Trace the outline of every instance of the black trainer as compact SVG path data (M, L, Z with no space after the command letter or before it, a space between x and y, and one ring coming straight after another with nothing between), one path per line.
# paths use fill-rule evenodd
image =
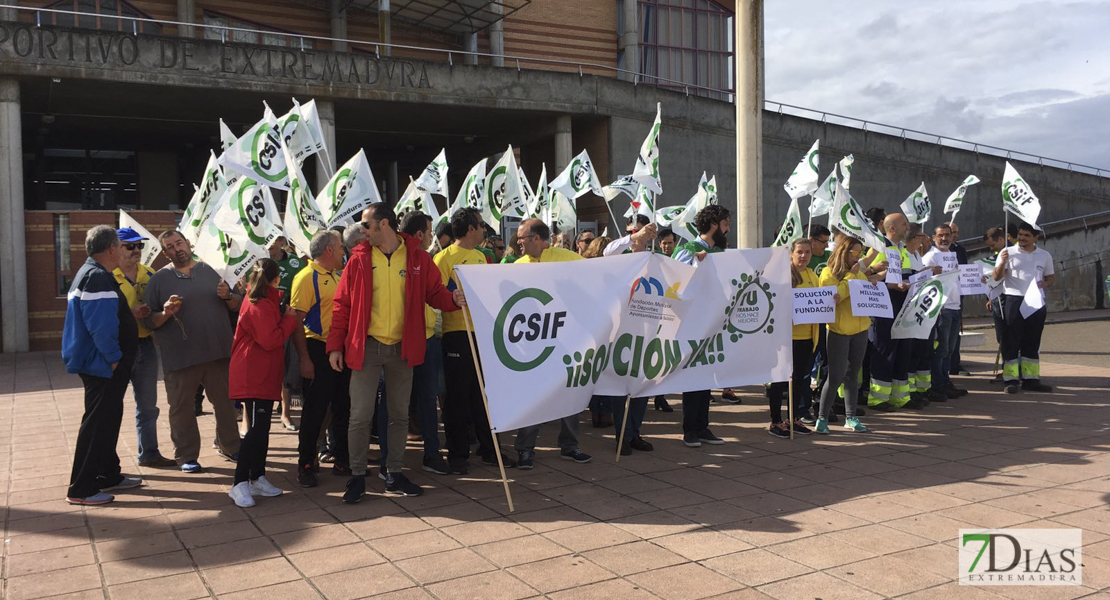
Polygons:
M1027 380L1022 382L1021 386L1023 390L1047 393L1053 390L1052 386L1042 383L1038 380Z
M350 478L346 485L346 490L343 496L343 502L349 504L354 504L359 502L365 493L365 475L355 475Z
M650 452L654 450L653 445L645 440L640 436L637 436L630 441L627 445L633 449L639 451Z
M297 482L298 486L304 488L309 488L316 487L318 484L317 478L313 470L311 465L301 465L298 469Z
M454 457L448 457L448 463L451 474L458 475L466 475L470 472L468 463L466 459Z
M583 452L576 448L568 452L561 452L560 457L565 460L570 460L579 463L587 463L592 460L592 456Z
M481 460L485 465L498 466L497 456L491 453L491 454L481 456ZM502 463L505 468L515 468L518 464L506 455L502 453Z
M424 455L422 463L422 470L440 475L446 475L450 473L451 469L443 458L438 454L433 455Z
M420 496L424 493L423 489L409 481L402 473L388 473L386 478L385 491L388 494L405 496L410 497Z

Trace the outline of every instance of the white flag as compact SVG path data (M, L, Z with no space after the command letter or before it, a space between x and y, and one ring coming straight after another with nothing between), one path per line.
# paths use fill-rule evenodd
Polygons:
M293 98L294 107L285 118L293 119L295 114L298 125L291 133L291 137L286 141L294 159L302 163L310 156L322 151L327 152L321 124L315 101L311 100L302 106L297 100Z
M363 150L361 150L339 169L316 198L316 203L322 214L328 227L352 222L358 220L358 216L366 207L382 201L373 175Z
M632 203L632 207L636 210L632 215L644 215L650 219L654 219L655 207L655 194L645 186L641 185L638 191L636 198Z
M232 146L226 149L220 159L225 168L235 171L264 184L282 189L288 189L288 176L285 159L280 147L282 140L286 139L285 128L289 128L289 133L296 129L299 117L295 119L285 114L280 122L266 105L263 119L257 123Z
M269 188L247 177L243 177L226 191L218 206L212 221L233 239L245 245L248 241L265 249L269 247L276 238L283 235L281 224L282 220Z
M234 287L248 272L251 267L259 260L270 256L266 249L248 240L238 240L219 228L213 220L209 220L200 233L194 251L199 258L214 269L228 285Z
M489 203L485 192L487 159L483 158L471 168L457 196L454 205L459 208L470 207L478 209L482 216L484 222L494 227L495 231L499 231L500 223L499 213L497 217Z
M830 215L829 226L858 239L866 246L882 252L886 246L886 240L874 227L870 220L865 217L862 210L846 189L838 181L834 198L834 207Z
M923 181L920 186L900 205L900 208L910 223L925 223L930 219L931 213L931 204Z
M527 213L529 218L541 218L543 209L548 205L549 197L549 186L547 181L546 164L542 164L541 173L535 190L534 191L521 171L521 177L522 187L526 197L526 203Z
M219 122L221 142L221 151L225 150L233 146L238 139L221 118Z
M821 216L829 213L834 205L835 190L838 179L837 174L837 165L834 164L833 169L824 181L817 189L811 197L809 208L809 213L811 217Z
M811 195L817 190L819 175L818 169L819 159L819 140L816 140L810 149L798 164L788 180L784 185L784 189L793 200L806 195Z
M784 246L788 246L795 240L803 236L803 225L798 203L798 198L792 198L785 221L781 227L777 236L771 247Z
M523 201L518 170L511 145L509 146L500 159L486 176L485 189L486 204L497 222L496 226L491 224L495 231L500 233L500 222L502 215L509 216L523 217L526 211Z
M974 175L969 175L951 195L947 199L944 208L944 213L952 213L952 220L954 220L956 215L961 208L967 189L971 186L977 184L980 180Z
M150 266L161 251L160 243L157 238L146 229L122 209L119 212L119 228L129 227L133 229L142 237L147 238L140 258L140 262L145 265Z
M657 113L652 127L641 148L632 176L636 181L655 194L662 193L659 169L659 149L658 145L661 127L661 104L657 103Z
M669 206L656 209L654 215L654 221L659 229L670 228L686 209L685 205Z
M915 294L905 302L896 316L891 329L891 339L928 339L947 297L959 293L959 270L933 276L919 283Z
M430 193L421 190L415 180L410 178L410 183L402 196L399 200L395 210L398 217L415 210L423 213L431 217L434 223L440 222L440 215L432 197Z
M211 154L199 188L197 187L184 213L179 228L183 235L195 247L200 234L207 222L213 216L216 203L223 195L229 186L219 165L214 153Z
M579 155L575 157L563 172L550 183L550 188L558 191L568 198L574 200L589 192L602 196L602 186L588 155L587 151L583 150Z
M1004 210L1012 214L1036 228L1041 208L1039 200L1030 188L1007 160L1002 184L1003 204Z
M448 183L447 177L448 171L448 166L445 154L445 149L441 149L441 151L425 169L415 181L415 185L418 190L428 194L437 194L445 198L449 198Z
M310 255L310 241L315 234L326 226L311 190L296 160L292 155L291 149L283 144L283 150L287 162L290 166L290 190L287 197L286 208L284 218L284 228L286 239L296 248L298 255Z
M602 194L606 202L610 202L622 193L631 199L635 199L639 186L632 175L618 177L618 180L602 188Z
M840 181L846 191L850 189L850 183L852 168L854 161L854 156L850 154L843 158L839 163Z
M555 189L551 189L551 216L552 224L557 225L561 231L566 232L576 229L578 220L575 203Z
M703 172L696 192L686 203L685 208L672 225L673 231L679 236L687 240L692 241L698 238L699 234L694 224L695 218L698 212L707 206L717 203L717 189L715 177L706 180L706 172Z

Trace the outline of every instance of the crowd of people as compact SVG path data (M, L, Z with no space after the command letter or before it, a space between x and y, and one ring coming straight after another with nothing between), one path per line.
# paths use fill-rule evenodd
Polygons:
M85 405L66 501L94 506L114 501L111 492L141 486L141 479L123 475L116 449L128 384L134 392L139 466L201 473L197 397L203 393L213 406L217 455L237 463L230 498L241 508L284 493L265 476L273 409L280 407L284 426L298 434L297 486L315 488L323 464L347 481L343 502L356 503L366 494L368 472L378 474L388 495L419 496L424 490L404 476L404 455L409 439L422 441L422 470L444 476L468 474L472 451L483 464L533 469L540 425L518 429L511 457L494 443L482 394L473 328L454 266L567 262L634 252L658 252L695 267L712 254L726 250L731 216L726 208L712 204L695 215L696 239L687 241L639 216L630 220L624 236L614 239L586 230L573 237L556 233L538 218L521 222L508 241L491 233L478 210L465 207L434 231L431 217L413 211L400 218L382 202L366 209L357 224L316 233L303 258L287 251L282 237L236 286L230 286L214 268L196 259L188 238L172 229L150 241L129 228L93 227L86 235L87 260L76 274L68 296L62 355L68 371L79 374L85 388ZM966 372L960 363L961 296L950 293L928 339L892 339L892 319L853 316L848 281L862 280L887 287L896 315L908 298L912 274L949 272L968 260L953 223L937 225L931 236L901 215L874 209L867 214L886 238L886 252L865 249L860 240L815 224L789 247L792 287L835 287L835 321L824 325L797 324L792 329L792 381L766 385L771 435L827 433L842 413L847 432L865 432L864 411L918 410L967 395L949 376ZM1039 230L1023 222L1009 231L993 226L984 235L996 268L986 276L1002 289L986 305L993 315L1004 365L997 379L1009 392L1052 390L1040 381L1038 352L1047 309L1021 310L1033 286L1043 289L1053 285L1052 257L1037 245ZM641 434L649 397L595 396L590 403L594 427L613 427L622 456L655 449ZM741 402L735 391L702 389L682 393L682 441L689 448L726 443L710 430L710 402ZM579 448L580 420L577 414L559 420L559 457L579 464L593 459ZM161 454L158 441L157 370L160 361L168 404L172 457ZM158 270L138 262L147 243L158 243L169 264ZM301 396L300 428L291 420L292 395ZM795 419L783 419L782 404L792 396ZM653 398L655 410L673 412L665 396ZM901 283L886 283L889 269L899 269ZM380 446L380 459L366 459L373 442Z

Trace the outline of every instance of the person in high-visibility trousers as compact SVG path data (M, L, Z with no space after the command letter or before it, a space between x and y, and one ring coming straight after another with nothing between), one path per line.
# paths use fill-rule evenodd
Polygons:
M1003 362L1003 375L1007 393L1014 394L1021 390L1041 392L1052 392L1052 386L1041 383L1039 357L1039 349L1047 312L1044 291L1054 283L1053 259L1049 253L1036 245L1040 232L1031 225L1023 222L1018 227L1017 244L1003 249L999 254L993 274L995 281L1001 281L1004 288L1002 303L1004 324L1001 347ZM1030 312L1028 307L1023 315L1022 308L1030 303L1030 297L1039 292L1029 289L1033 286L1039 287L1040 306Z
M935 326L928 338L911 340L911 363L909 373L911 399L922 398L926 405L931 401L943 402L947 400L947 396L938 392L929 393L932 386L931 363L934 354L935 336ZM910 224L905 244L911 267L911 271L915 274L928 270L933 276L940 273L942 268L926 266L923 261L924 254L930 250L930 239L920 224Z
M912 351L912 340L892 340L891 333L894 318L876 317L873 322L869 338L872 344L870 392L868 399L868 406L877 410L888 411L904 407L919 409L925 407L922 399L911 400L908 375ZM896 252L901 256L900 264L887 264L886 269L900 269L903 281L898 284L886 284L891 299L893 315L897 315L905 301L909 287L907 278L912 273L908 254L905 249L904 244L909 224L904 215L897 213L885 216L884 223L888 244L886 250ZM873 269L886 260L886 256L879 256L872 263Z

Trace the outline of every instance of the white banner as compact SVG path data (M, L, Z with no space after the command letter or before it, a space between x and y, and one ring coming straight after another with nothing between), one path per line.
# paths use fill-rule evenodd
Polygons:
M832 286L813 288L793 288L793 324L819 324L835 322L835 303L834 298L837 288Z
M899 206L909 222L918 224L927 222L931 216L931 206L924 182Z
M661 181L659 169L659 149L658 145L661 128L661 104L657 103L657 112L653 125L640 150L632 176L637 182L654 193L662 193Z
M1010 163L1006 162L1002 188L1004 210L1037 228L1037 220L1041 211L1040 201Z
M967 264L963 265L959 265L960 276L959 285L959 292L961 296L987 294L988 290L981 267L975 264Z
M507 431L564 417L584 410L593 394L642 396L723 387L735 387L789 379L791 368L791 330L792 300L788 249L731 250L711 255L694 267L651 253L635 253L595 260L499 267L461 266L456 268L473 319L486 386L491 424L495 431Z
M788 180L784 185L784 189L791 198L795 200L804 196L813 194L818 189L819 139L818 139L798 164Z
M954 293L958 295L959 271L954 271L931 277L922 283L915 293L906 300L894 321L891 332L892 339L928 339L947 297Z
M129 227L133 229L142 237L147 238L140 258L140 262L145 265L150 266L161 251L160 241L150 232L123 210L119 210L119 228Z
M892 304L886 285L874 284L866 280L851 279L848 281L849 287L852 315L858 317L872 317L893 318Z
M358 220L362 211L368 206L382 201L373 175L363 150L361 150L338 170L316 198L316 203L329 227L350 223Z

